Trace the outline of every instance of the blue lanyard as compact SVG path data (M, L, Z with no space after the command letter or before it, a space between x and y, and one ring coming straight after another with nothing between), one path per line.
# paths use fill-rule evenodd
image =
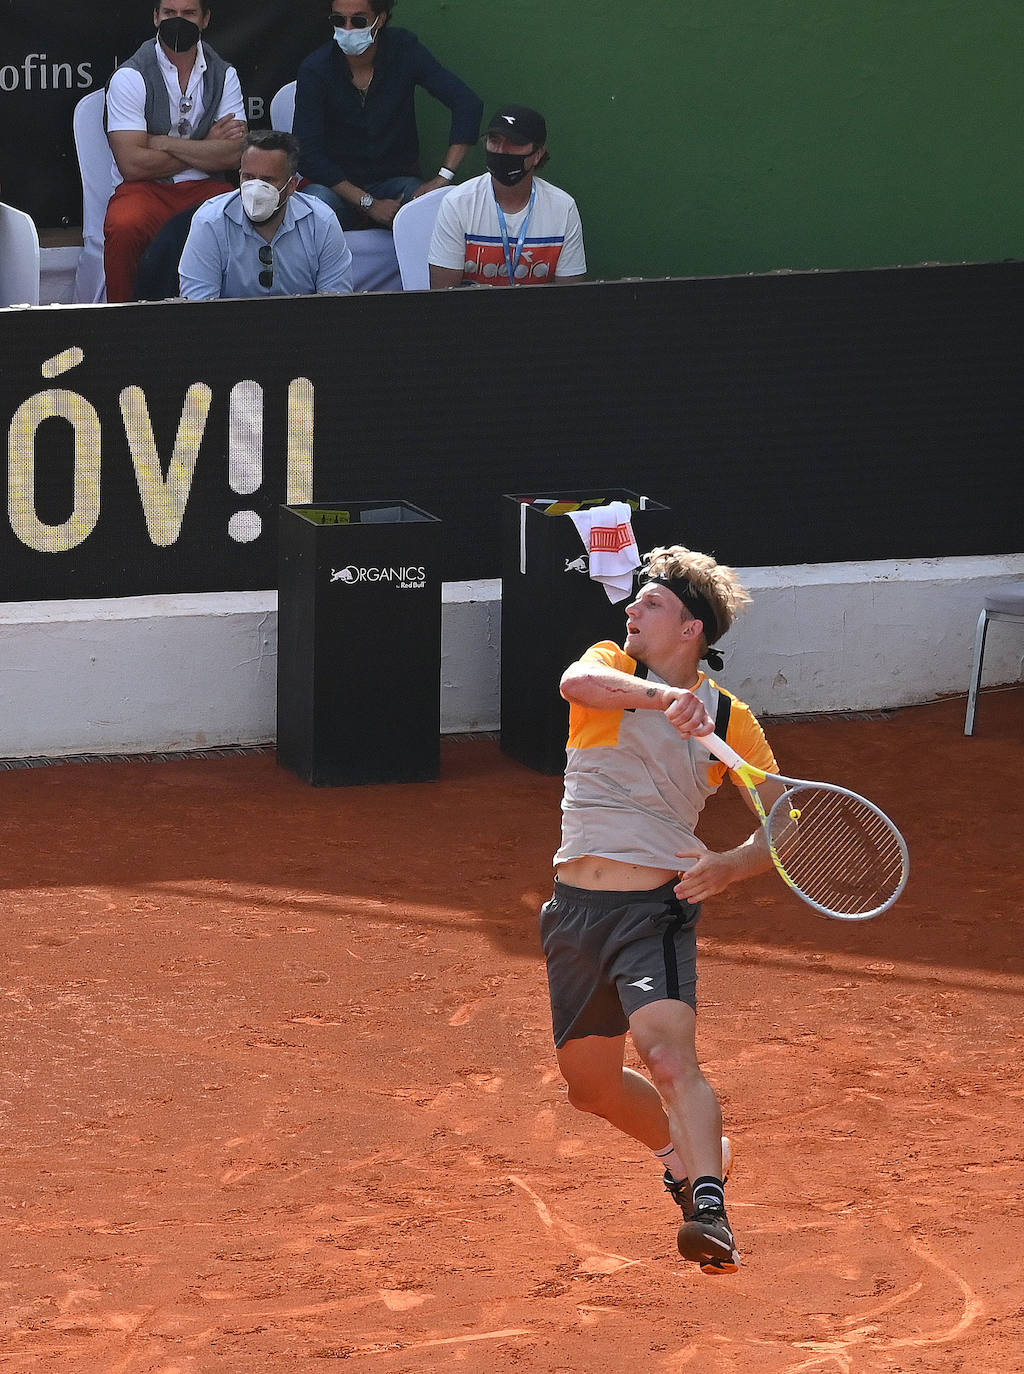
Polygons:
M527 212L515 244L515 251L513 256L505 213L495 197L495 202L510 285L516 285L515 272L520 262L527 238L527 234L536 199L536 184L532 188Z

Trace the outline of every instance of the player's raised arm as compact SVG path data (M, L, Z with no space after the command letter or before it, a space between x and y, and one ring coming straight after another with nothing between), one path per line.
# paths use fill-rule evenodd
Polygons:
M560 694L568 701L595 709L622 710L650 709L663 711L675 728L685 736L706 733L713 729L713 722L698 697L688 690L663 683L653 683L606 665L578 660L566 670L560 682Z

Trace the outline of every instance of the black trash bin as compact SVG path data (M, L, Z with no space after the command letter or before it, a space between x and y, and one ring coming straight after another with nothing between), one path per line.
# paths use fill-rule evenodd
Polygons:
M641 554L652 547L679 541L678 525L669 507L625 489L611 489L504 496L502 505L501 710L501 748L507 754L537 771L553 775L564 771L569 709L557 690L562 671L590 645L604 639L623 642L627 600L612 604L603 586L589 578L587 553L573 521L559 507L604 504L617 500L631 505L631 526Z
M440 639L441 617L440 520L406 502L360 501L282 506L279 529L279 647L277 748L279 762L313 785L342 785L435 780L440 768Z

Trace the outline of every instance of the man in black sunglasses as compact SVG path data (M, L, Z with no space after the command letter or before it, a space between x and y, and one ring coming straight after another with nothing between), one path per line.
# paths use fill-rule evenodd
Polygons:
M237 73L202 38L211 17L207 0L161 0L154 10L155 41L149 39L112 75L106 92L106 128L119 182L108 206L105 224L105 270L108 302L133 300L139 263L146 248L172 217L232 188L220 174L238 168L246 127L243 98Z
M411 32L389 25L396 0L331 0L332 39L305 59L298 70L294 127L302 149L301 171L310 183L303 190L325 201L335 212L344 230L369 224L389 228L402 203L451 182L464 157L478 137L483 103L458 77L442 66ZM449 146L434 177L423 179L414 101L417 87L423 87L451 111Z

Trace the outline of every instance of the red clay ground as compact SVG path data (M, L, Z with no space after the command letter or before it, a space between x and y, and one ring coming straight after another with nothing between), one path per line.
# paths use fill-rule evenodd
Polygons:
M1024 691L986 695L975 740L963 739L961 701L909 709L888 718L778 724L770 732L783 766L866 789L905 826L914 868L905 899L880 921L853 927L816 918L771 875L710 904L703 926L702 1055L723 1099L739 1158L729 1198L746 1265L735 1278L705 1279L674 1253L675 1215L647 1153L566 1105L554 1071L535 923L555 845L559 784L505 760L493 742L447 741L439 785L311 790L266 755L159 763L92 764L0 773L5 924L0 1073L0 1365L5 1370L119 1374L291 1374L349 1368L375 1374L434 1371L755 1374L1004 1373L1024 1368L1022 1147L1024 962L1021 945L1021 755ZM707 839L726 843L747 821L732 796L709 809Z

